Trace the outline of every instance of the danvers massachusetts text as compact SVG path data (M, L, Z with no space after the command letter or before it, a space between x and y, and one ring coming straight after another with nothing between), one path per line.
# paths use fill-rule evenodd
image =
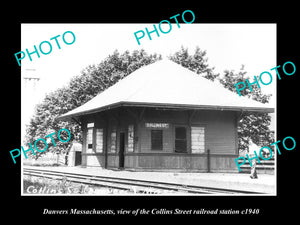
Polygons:
M121 168L133 170L158 170L230 172L237 171L235 160L238 156L237 122L244 111L253 112L269 113L274 112L274 108L238 95L224 88L220 85L204 78L193 72L173 62L166 60L161 60L137 70L81 106L59 117L62 120L75 120L82 124L83 135L82 166L93 166L107 168Z

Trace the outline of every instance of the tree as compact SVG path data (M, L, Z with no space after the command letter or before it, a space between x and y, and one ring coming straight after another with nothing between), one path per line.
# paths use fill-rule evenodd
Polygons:
M240 152L248 150L249 142L250 138L256 145L261 146L267 146L274 142L274 132L270 131L269 127L271 119L268 113L242 113L241 117L238 123L239 149ZM254 80L253 81L249 79L246 75L247 72L244 69L243 64L239 72L225 70L222 78L219 78L219 81L224 87L237 94L236 89L234 85L239 82L244 82L247 78L251 84ZM240 91L241 95L262 103L268 103L271 96L271 94L267 95L262 93L260 88L253 84L252 89L252 93L248 87Z
M193 55L189 55L188 48L183 48L185 47L181 46L181 49L168 57L171 60L187 68L196 73L201 75L205 78L213 81L220 75L213 72L214 68L210 68L208 64L207 65L208 58L205 58L206 54L206 51L203 51L197 46Z
M66 143L63 143L58 140L57 136L53 136L54 140L56 144L55 149L50 138L47 138L48 149L47 151L63 152L68 150L73 140L80 142L82 142L81 131L81 126L75 121L60 121L56 120L56 117L82 105L94 97L98 94L114 84L119 80L141 67L149 64L161 59L161 55L153 54L148 55L143 49L141 50L136 50L131 53L128 50L121 54L117 51L115 51L97 65L92 65L88 66L78 75L72 78L67 85L52 92L46 95L43 101L35 107L35 112L26 129L25 142L33 144L38 138L42 138L54 132L58 132L62 128L67 128L72 134L71 140ZM37 147L40 149L44 149L44 144L41 142L37 142ZM46 152L36 152L35 158L38 158ZM27 149L30 147L26 144L23 149ZM64 136L62 131L62 140Z

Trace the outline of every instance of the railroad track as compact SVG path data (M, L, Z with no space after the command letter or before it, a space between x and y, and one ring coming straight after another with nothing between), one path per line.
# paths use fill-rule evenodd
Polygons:
M23 175L27 175L31 176L40 177L59 180L66 179L71 182L90 185L110 188L114 189L131 191L133 190L137 193L145 193L145 189L146 191L153 190L153 193L157 193L156 191L162 190L176 193L199 194L219 194L223 195L230 194L262 194L264 193L239 190L228 189L207 187L202 186L178 184L172 183L153 181L126 178L114 177L95 175L89 175L67 172L54 171L50 170L27 168L23 168Z

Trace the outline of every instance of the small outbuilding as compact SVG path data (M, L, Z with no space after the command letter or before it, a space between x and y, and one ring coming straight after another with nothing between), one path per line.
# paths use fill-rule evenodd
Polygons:
M229 172L238 171L234 160L238 157L238 146L237 123L243 112L256 112L269 113L274 112L274 108L238 95L226 89L221 85L204 78L172 61L166 60L161 60L141 68L129 75L81 106L59 117L63 120L74 119L82 124L83 130L82 165L109 168L115 168L135 170L194 171L205 172Z
M74 166L80 166L81 164L82 158L81 154L82 150L82 144L81 144L77 142L73 142L71 147L68 153L67 158L67 165L71 167Z

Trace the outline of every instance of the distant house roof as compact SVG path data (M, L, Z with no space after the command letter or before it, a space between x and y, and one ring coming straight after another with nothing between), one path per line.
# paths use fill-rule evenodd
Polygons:
M60 116L59 119L69 118L101 111L120 106L137 106L152 107L175 108L203 109L224 110L262 112L274 112L274 108L269 105L261 103L239 95L226 89L220 84L209 80L170 60L164 59L143 67L130 74L92 99L81 106L72 110L67 113Z

